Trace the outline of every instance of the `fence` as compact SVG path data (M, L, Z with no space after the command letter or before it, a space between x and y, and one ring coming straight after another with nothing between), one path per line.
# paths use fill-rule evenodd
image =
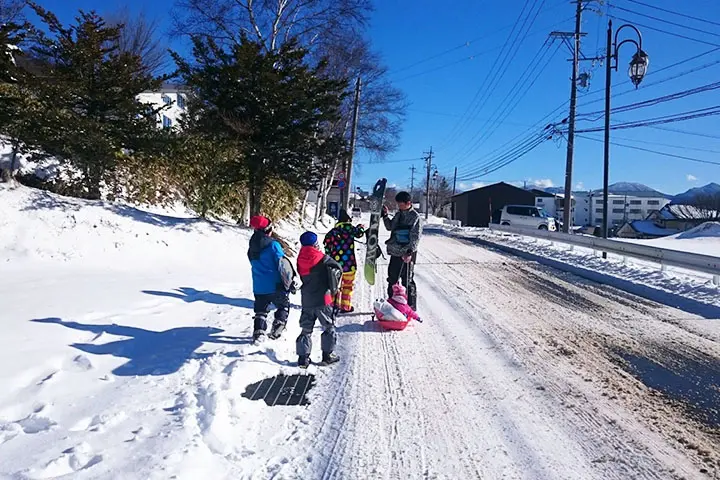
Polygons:
M667 266L677 267L711 274L715 285L720 285L720 257L673 250L583 235L562 233L536 229L491 224L490 229L495 231L548 240L554 242L577 246L637 259L659 263L664 271Z

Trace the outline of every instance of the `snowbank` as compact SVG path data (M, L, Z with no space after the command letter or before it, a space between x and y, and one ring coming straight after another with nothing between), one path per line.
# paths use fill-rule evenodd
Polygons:
M455 228L440 224L431 224L431 228L442 229L453 235L471 239L475 238L498 245L506 245L515 249L545 258L573 267L597 273L636 285L646 286L663 291L704 304L720 306L720 287L712 284L712 275L671 267L662 272L658 264L610 254L607 260L603 259L599 253L589 249L534 238L502 233L485 228L468 227ZM624 240L643 244L679 250L696 251L702 246L706 247L698 252L720 256L719 247L720 243L718 237L709 237L680 240L670 237L656 240Z
M632 240L636 243L680 251L697 253L707 255L720 257L720 222L706 222L690 230L670 236L658 239L648 240Z
M0 185L0 258L4 264L31 261L83 262L97 266L131 267L144 264L148 261L195 262L217 261L223 258L244 256L250 231L230 224L200 220L195 218L154 213L118 203L74 199L31 188Z

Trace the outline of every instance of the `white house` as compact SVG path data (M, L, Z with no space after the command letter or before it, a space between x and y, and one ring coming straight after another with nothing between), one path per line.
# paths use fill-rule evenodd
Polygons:
M637 220L645 220L652 212L660 210L670 202L667 198L654 194L642 192L631 194L610 194L608 198L609 222L610 227ZM603 193L589 192L573 192L572 201L572 209L573 222L574 226L603 226ZM550 215L562 221L564 208L564 195L558 194L554 198L540 197L536 198L536 206L541 207Z
M138 100L151 105L156 108L164 106L169 106L158 114L157 122L159 128L177 128L179 125L179 120L186 111L187 95L180 85L170 84L164 84L159 91L147 91L138 95Z

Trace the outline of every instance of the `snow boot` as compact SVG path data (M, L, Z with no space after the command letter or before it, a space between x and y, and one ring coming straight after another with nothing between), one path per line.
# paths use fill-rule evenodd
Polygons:
M264 330L255 330L253 334L253 344L257 344L256 345L260 343L266 338L266 334Z
M355 311L354 307L350 307L350 309L346 310L339 310L338 314L340 315L353 313Z
M274 324L268 336L269 338L274 340L280 338L281 336L284 332L286 328L286 324L284 323L277 323L275 324Z
M311 363L310 360L309 356L305 355L306 356L298 356L298 367L302 368L303 369L307 369Z
M329 352L331 353L323 353L322 357L322 361L319 365L325 366L333 364L339 362L340 360L339 356L333 352Z

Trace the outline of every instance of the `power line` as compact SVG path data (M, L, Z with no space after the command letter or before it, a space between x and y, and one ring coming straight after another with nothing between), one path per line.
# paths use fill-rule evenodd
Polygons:
M471 116L476 115L476 109L473 107L480 98L483 93L490 90L489 88L497 74L496 68L500 59L506 56L505 52L506 48L515 46L527 20L532 12L532 9L525 17L525 11L529 4L530 0L526 0L514 24L510 33L506 39L501 50L495 59L488 73L472 99L463 113L461 118L453 127L448 137L442 143L441 148L449 144L462 132L466 124L466 120ZM524 16L523 26L517 32L515 31L520 22ZM515 47L513 57L513 59L519 49ZM510 64L512 60L506 60L506 66ZM488 81L492 75L493 80L488 85ZM533 9L538 0L534 0Z
M546 48L550 40L546 40L529 63L525 70L518 78L512 87L501 101L488 120L479 128L477 133L458 150L460 158L466 158L477 150L488 137L500 127L493 122L501 121L508 117L512 111L507 108L516 100L519 102L528 92L549 65L549 61L556 52L560 48L561 44L551 53L549 58L543 63L547 55L550 50ZM533 79L530 85L520 91L526 82L531 78ZM492 122L494 129L488 133L487 129ZM517 102L513 108L517 107Z
M692 37L687 36L655 27L640 23L634 20L629 20L621 17L610 15L611 18L618 20L622 22L631 23L636 26L645 28L669 35L700 43L717 47L720 47L720 44L710 42Z
M643 17L664 23L683 28L705 34L720 37L720 34L701 29L696 28L689 26L680 24L675 22L650 15L645 14L629 9L615 5L610 8L623 11Z
M613 138L626 141L637 143L646 144L651 144L657 146L661 146L678 149L685 150L689 150L701 152L708 153L720 154L720 150L705 149L705 148L690 147L685 145L677 145L660 142L654 140L650 142L642 140L631 138L621 136L613 135Z
M622 113L659 104L702 93L720 88L720 82L713 83L671 94L665 95L647 100L617 107L612 109L612 113ZM580 118L581 120L590 121L597 121L605 114L604 110L598 111L581 114L578 117L588 117L601 115L595 118Z
M678 12L662 8L656 5L650 5L645 3L638 0L627 0L627 1L657 10L676 15L686 18L718 26L720 26L720 23L715 22L705 19L697 17L692 16Z
M658 117L637 121L628 122L617 124L611 126L612 130L644 127L654 125L659 125L680 122L709 116L720 115L720 105L677 114ZM603 131L605 127L596 127L586 129L578 130L577 133L589 133Z
M609 142L613 145L622 147L646 152L668 157L686 160L689 161L720 166L720 162L717 162L679 155L654 150L630 145L625 144L616 142ZM580 135L580 137L586 139L602 143L605 141L588 136Z
M720 136L693 131L689 131L670 127L656 126L649 126L653 129L672 132L691 136L695 136L705 138L720 140Z

